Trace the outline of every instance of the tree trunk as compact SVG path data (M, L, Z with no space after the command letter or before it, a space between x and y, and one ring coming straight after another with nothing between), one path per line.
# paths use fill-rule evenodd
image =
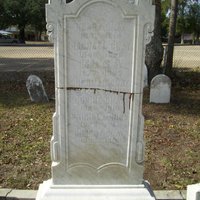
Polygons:
M25 43L25 27L20 27L19 30L20 30L19 33L19 37L20 43Z
M181 36L181 44L184 44L184 33L182 33Z
M199 44L199 41L200 33L197 33L196 36L196 44Z
M42 41L42 30L40 30L38 34L38 37L39 41Z
M145 58L145 62L147 66L148 72L148 81L149 85L152 79L152 78L161 72L161 64L163 57L163 49L161 37L161 0L155 0L154 3L156 8L156 12L154 26L154 34L151 41L146 47Z
M178 10L178 0L171 0L171 9L170 18L169 31L168 40L168 44L166 48L167 48L166 61L164 68L164 73L170 77L171 77L173 62L174 43L174 41L176 29L177 14Z

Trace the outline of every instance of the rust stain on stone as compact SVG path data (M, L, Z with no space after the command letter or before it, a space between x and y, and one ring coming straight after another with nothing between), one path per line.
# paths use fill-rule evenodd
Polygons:
M123 113L125 113L125 95L127 94L123 93Z
M134 93L135 94L137 93L128 92L124 92L120 91L110 90L98 88L88 88L72 87L57 87L57 89L61 89L71 91L76 91L89 90L94 92L95 95L97 91L101 91L117 94L117 95L119 94L123 94L123 112L124 114L126 110L125 109L126 105L125 107L125 99L126 95L129 95L129 109L130 111L131 103Z
M101 91L113 93L118 94L127 94L132 95L135 93L128 92L124 92L120 91L110 90L98 88L88 88L74 87L57 87L57 89L70 90L75 90L73 91L80 90L78 91L85 90L93 90L95 95L96 93L96 91Z

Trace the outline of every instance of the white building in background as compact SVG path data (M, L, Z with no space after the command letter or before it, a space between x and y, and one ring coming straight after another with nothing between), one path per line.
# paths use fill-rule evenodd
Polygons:
M37 34L32 28L28 26L25 31L25 36L26 40L34 41L38 39L38 35ZM19 38L19 30L16 26L12 26L4 30L0 30L3 31L5 34L7 31L7 36L9 33L12 37L17 38ZM45 32L44 31L41 35L41 40L43 41L47 41L48 39L48 38Z
M187 43L191 43L192 45L193 39L193 34L183 33L181 36L181 44Z

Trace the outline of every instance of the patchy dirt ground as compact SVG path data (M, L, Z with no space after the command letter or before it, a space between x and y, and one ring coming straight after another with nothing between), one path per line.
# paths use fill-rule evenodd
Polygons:
M188 184L200 182L200 165L199 161L200 157L200 90L179 90L173 92L172 104L166 105L144 104L145 126L146 151L145 174L145 178L150 181L154 189L184 189Z
M173 81L172 99L171 104L162 105L160 104L148 104L149 89L145 90L143 110L145 118L145 139L146 143L145 166L144 178L150 181L154 189L185 189L187 184L196 183L200 180L200 99L200 76L199 72L190 72L183 70L176 73L179 75ZM0 187L7 188L30 189L37 189L39 184L50 177L50 164L51 166L49 143L52 132L52 115L54 111L54 101L44 104L34 104L30 102L24 85L19 85L5 84L1 87L0 100L0 167ZM52 96L54 88L53 84L47 84L46 87L48 95Z

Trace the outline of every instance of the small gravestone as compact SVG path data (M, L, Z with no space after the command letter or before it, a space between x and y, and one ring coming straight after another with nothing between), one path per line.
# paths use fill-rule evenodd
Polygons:
M47 102L49 101L46 93L42 82L40 78L38 76L34 75L30 75L27 80L26 82L26 86L31 100L33 102L39 103L40 102Z
M171 82L170 78L165 75L161 74L163 75L158 75L153 78L151 82L150 91L150 102L153 103L170 103L171 89Z
M148 66L144 65L144 87L148 87L148 72L147 67Z
M189 185L187 187L187 200L200 200L200 183L197 184Z
M150 0L74 0L66 5L66 0L52 0L46 5L47 17L47 28L50 39L54 40L55 54L55 61L56 111L53 118L53 136L51 142L52 174L52 179L41 184L37 196L36 200L145 200L154 200L155 198L148 185L143 179L144 161L144 142L143 135L144 119L142 113L144 54L146 44L150 42L153 31L155 8Z

